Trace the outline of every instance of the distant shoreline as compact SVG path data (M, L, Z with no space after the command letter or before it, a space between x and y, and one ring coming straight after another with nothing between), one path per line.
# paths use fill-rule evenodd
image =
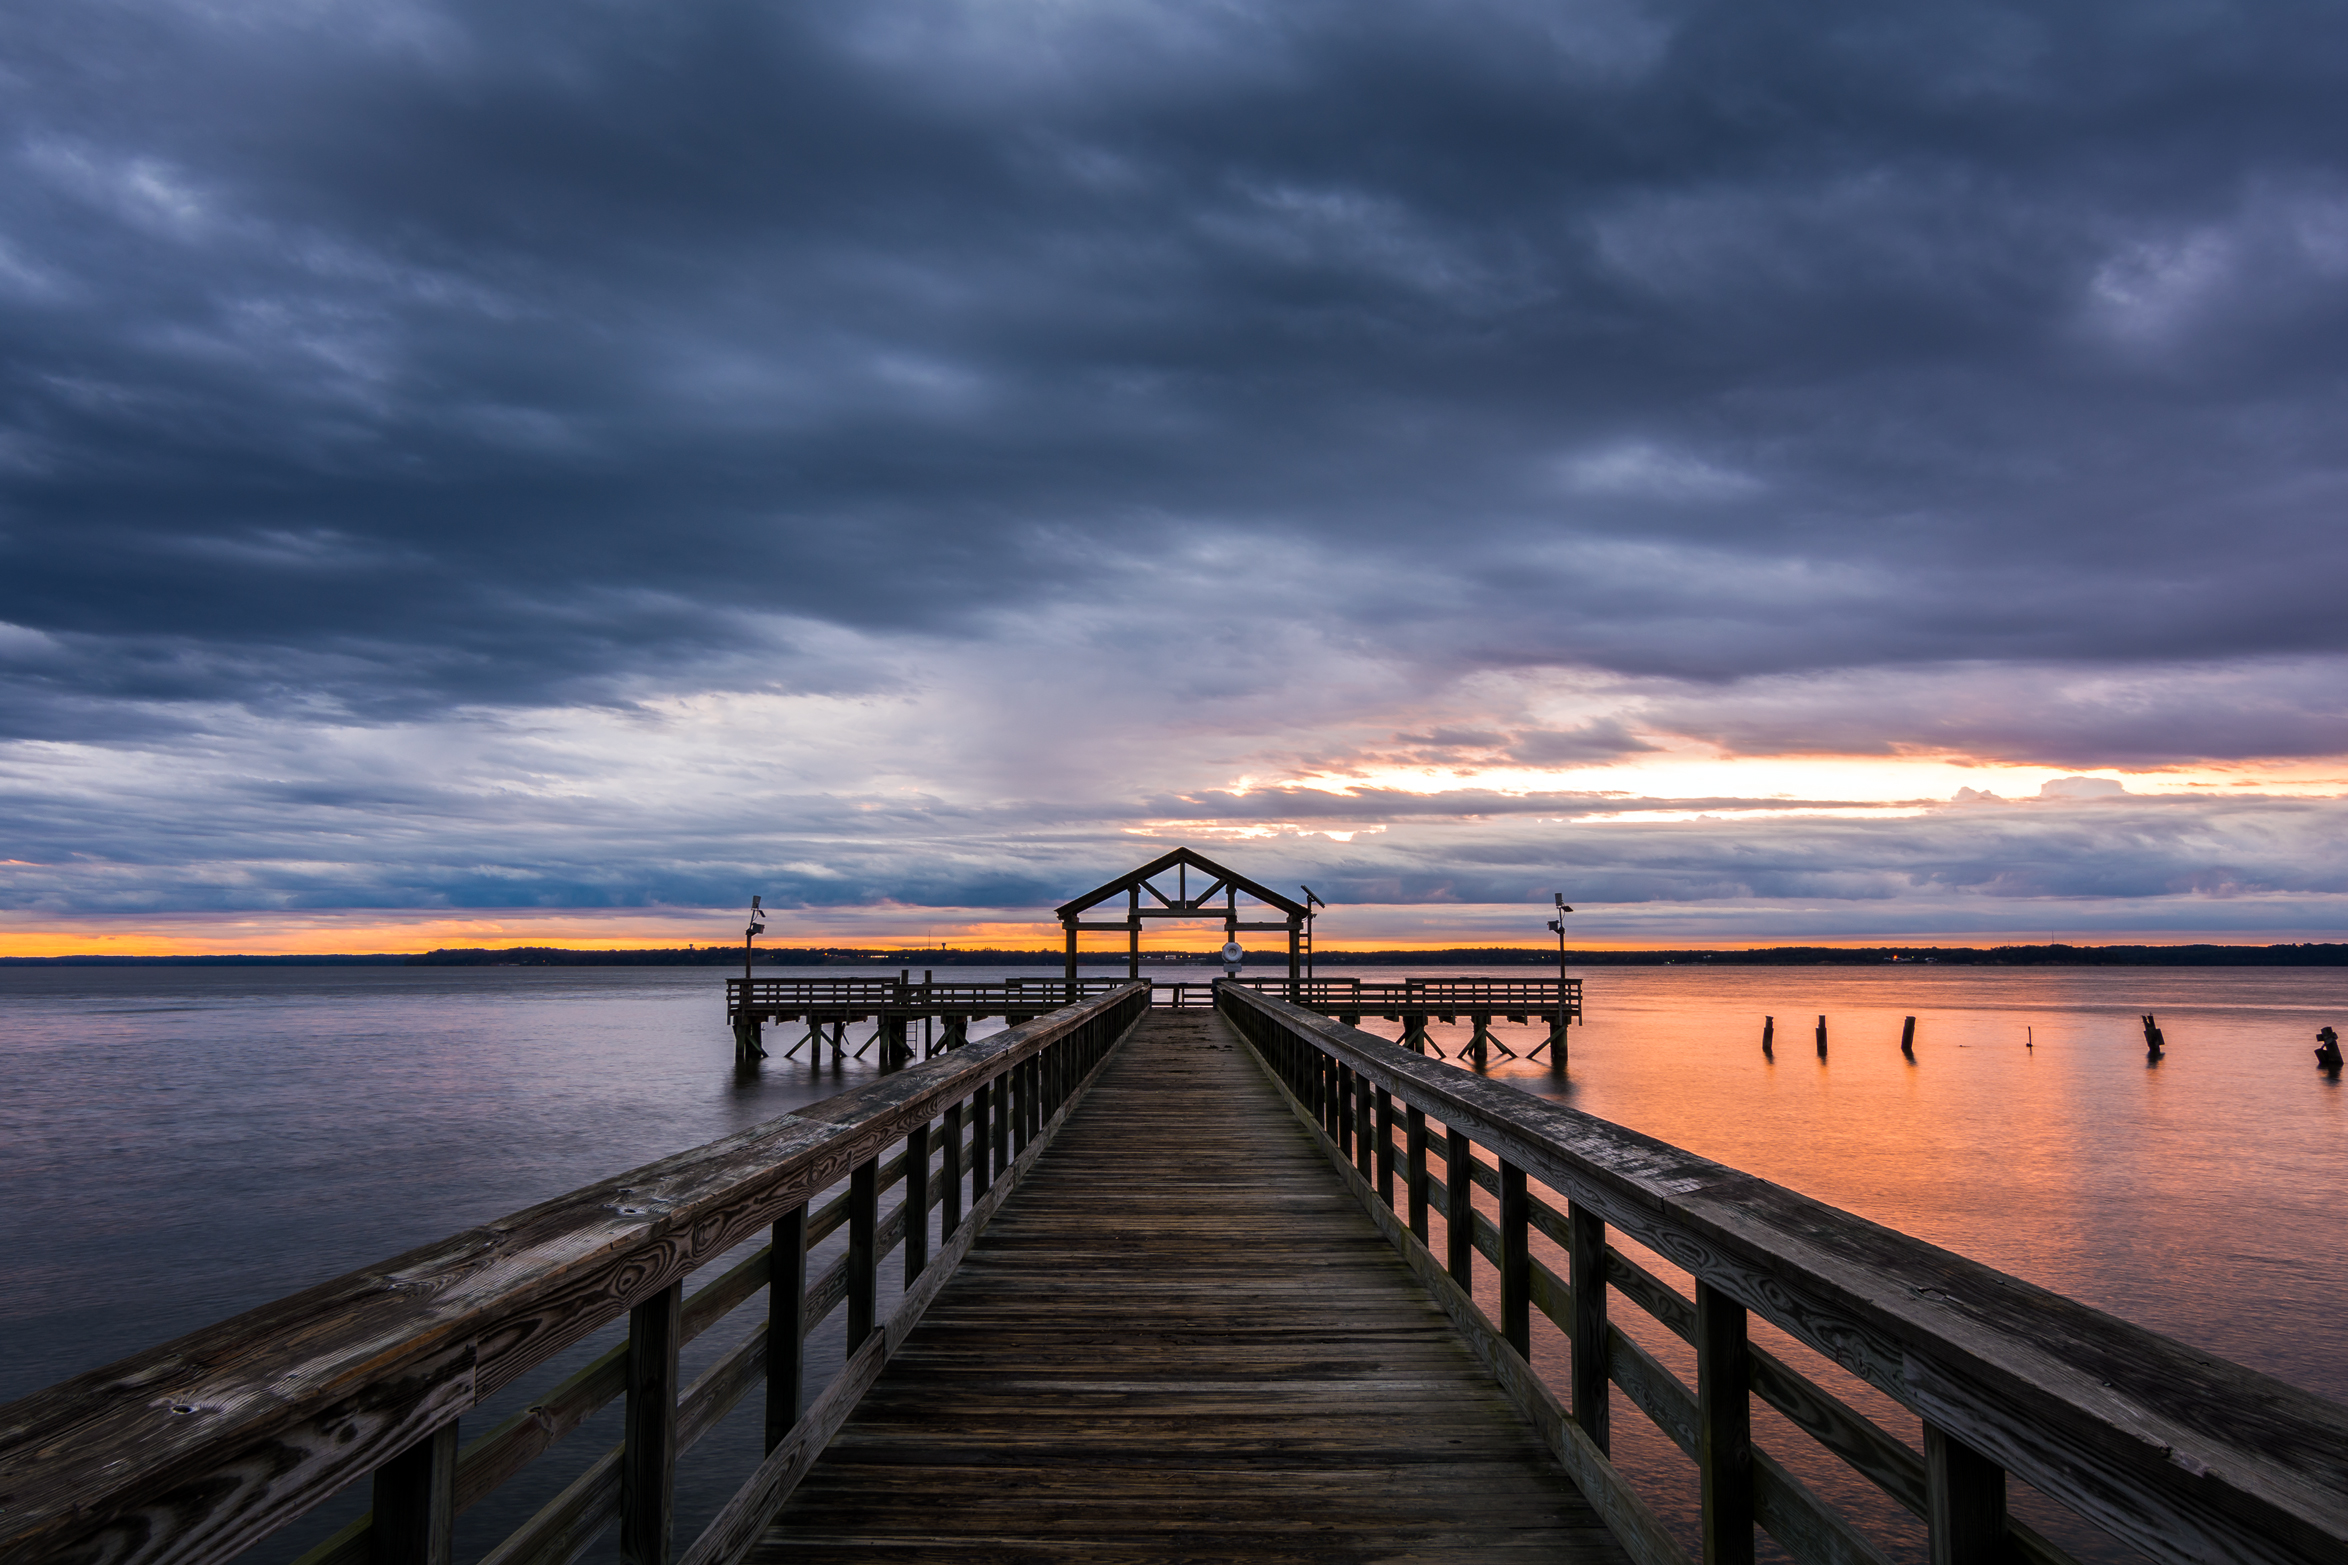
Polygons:
M2085 946L2061 943L1983 948L1894 946L1850 948L1792 946L1727 950L1567 951L1568 966L1853 966L1898 964L1984 966L2285 967L2348 967L2348 942L2250 946L2201 944ZM228 955L130 956L99 954L0 958L3 967L332 967L363 966L452 967L736 967L743 959L738 946L591 951L556 947L442 949L420 954ZM755 954L754 966L892 968L1061 966L1062 950L878 950L869 948L761 948ZM1556 948L1506 947L1405 951L1319 951L1318 966L1465 965L1555 967ZM1209 953L1190 955L1143 954L1146 970L1213 969L1218 965ZM1080 968L1114 968L1126 965L1125 952L1080 953ZM1257 950L1246 958L1249 969L1286 969L1284 950Z

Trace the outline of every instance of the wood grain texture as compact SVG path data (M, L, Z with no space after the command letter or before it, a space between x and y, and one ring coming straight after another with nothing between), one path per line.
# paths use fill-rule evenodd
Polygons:
M0 1560L62 1565L152 1565L226 1559L391 1458L523 1373L761 1230L987 1080L1018 1068L1049 1043L1100 1016L1139 1010L1147 988L1131 985L835 1098L336 1279L0 1408Z
M2177 1564L2348 1561L2348 1409L1938 1248L1643 1135L1427 1059L1318 1015L1248 991L1225 991L1221 1005L1245 1027L1305 1036L1358 1074L1520 1166L1542 1183L1918 1412L1971 1447L2159 1560Z
M1087 1558L1623 1560L1604 1526L1343 1188L1213 1012L1154 1012L1001 1210L799 1487L754 1555L770 1561Z

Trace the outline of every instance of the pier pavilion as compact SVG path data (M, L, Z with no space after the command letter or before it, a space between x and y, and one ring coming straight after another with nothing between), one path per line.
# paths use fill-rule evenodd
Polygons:
M1746 1565L1764 1534L1799 1562L2062 1565L2065 1546L2009 1509L2009 1485L2026 1483L2080 1533L2166 1564L2348 1562L2348 1409L1751 1176L1369 1034L1269 989L1223 982L1205 1005L1170 1005L1138 981L1113 984L820 1103L389 1259L0 1408L0 1561L8 1565L204 1565L231 1560L353 1485L369 1505L301 1565L452 1565L459 1515L546 1463L552 1496L470 1562L521 1565L950 1560L1553 1561ZM1684 1529L1613 1459L1617 1422L1635 1413L1686 1455L1701 1504ZM678 1466L720 1427L755 1435L748 1474L688 1537L679 1529ZM559 1379L531 1381L609 1327L625 1336ZM1879 1494L1907 1531L1834 1499L1857 1485ZM1807 1369L1753 1334L1758 1321L1819 1356ZM535 1385L525 1405L494 1422L478 1414L501 1390ZM1672 1339L1658 1355L1621 1326L1635 1311ZM684 1347L712 1332L721 1348L688 1383ZM616 1403L617 1442L585 1443L595 1413Z
M1316 977L1309 972L1311 910L1183 846L1057 908L1066 938L1066 964L1061 980L1016 978L1000 983L939 982L931 969L916 983L909 968L888 977L745 978L727 980L726 1013L735 1038L737 1062L746 1065L767 1057L763 1030L771 1024L800 1024L807 1030L785 1052L811 1047L862 1058L877 1045L881 1061L891 1066L952 1051L968 1041L971 1021L1000 1016L1012 1025L1116 987L1117 980L1077 977L1078 933L1109 929L1128 934L1128 981L1140 981L1139 939L1144 919L1212 920L1234 941L1246 931L1279 930L1287 934L1286 978L1239 981L1356 1026L1368 1014L1402 1024L1401 1044L1417 1052L1443 1054L1428 1032L1430 1020L1451 1024L1464 1015L1473 1028L1461 1055L1482 1068L1494 1052L1513 1057L1518 1053L1491 1030L1494 1020L1545 1023L1548 1034L1525 1053L1565 1066L1568 1027L1582 1018L1582 981L1491 977L1409 978L1388 982ZM1150 986L1158 1004L1178 1009L1211 1004L1215 984L1159 981ZM1083 914L1123 895L1128 907L1124 921L1084 921ZM1283 915L1277 920L1247 918L1241 896ZM851 1047L849 1028L868 1023L872 1030ZM1171 894L1152 882L1174 876ZM1198 891L1189 889L1193 870L1201 877Z

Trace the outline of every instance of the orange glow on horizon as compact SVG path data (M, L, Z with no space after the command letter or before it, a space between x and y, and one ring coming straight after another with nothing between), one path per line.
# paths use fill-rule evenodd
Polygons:
M528 910L472 914L309 911L293 914L84 915L36 920L34 914L0 914L0 957L146 956L406 955L441 949L739 949L739 912L675 909ZM985 949L1058 952L1064 939L1056 920L945 916L957 911L892 907L775 913L759 948L847 947L912 962L926 953ZM1566 955L1643 950L1722 951L1784 947L1915 950L2062 943L2075 945L2278 944L2339 939L2337 932L2287 930L2202 932L2163 930L2053 931L2041 929L1832 936L1764 933L1743 937L1667 936L1576 939ZM1432 952L1450 949L1508 950L1553 957L1555 944L1479 934L1471 918L1449 930L1339 935L1331 918L1321 923L1319 963L1342 966L1346 952ZM1221 942L1219 925L1155 920L1143 932L1143 952L1207 955ZM1127 945L1114 931L1086 931L1079 949L1089 959L1115 958ZM1241 943L1259 957L1286 949L1281 931L1248 931ZM1400 915L1416 926L1427 919L1426 909L1365 906L1336 913Z

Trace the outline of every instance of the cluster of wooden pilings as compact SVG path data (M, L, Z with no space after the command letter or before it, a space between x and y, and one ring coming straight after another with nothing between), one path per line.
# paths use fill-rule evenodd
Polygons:
M1012 979L997 983L937 982L931 969L915 984L908 968L893 978L727 979L727 1014L735 1038L737 1066L749 1067L770 1056L763 1037L767 1024L803 1024L806 1031L783 1051L788 1059L809 1048L816 1060L828 1046L834 1059L866 1057L877 1044L882 1068L894 1068L956 1050L968 1042L971 1022L1000 1015L1010 1027L1121 987L1122 979ZM872 1030L851 1048L849 1028L868 1023Z
M1408 978L1386 984L1351 978L1267 979L1222 979L1215 983L1155 985L1159 1005L1213 1007L1215 989L1223 984L1274 997L1356 1027L1369 1014L1403 1026L1397 1044L1412 1051L1487 1069L1494 1051L1507 1058L1538 1058L1546 1051L1553 1067L1564 1068L1569 1025L1583 1018L1581 979ZM1549 1029L1543 1039L1521 1055L1491 1030L1496 1018L1523 1025L1538 1021ZM1430 1021L1454 1025L1464 1015L1474 1030L1454 1055L1446 1053L1428 1032Z

